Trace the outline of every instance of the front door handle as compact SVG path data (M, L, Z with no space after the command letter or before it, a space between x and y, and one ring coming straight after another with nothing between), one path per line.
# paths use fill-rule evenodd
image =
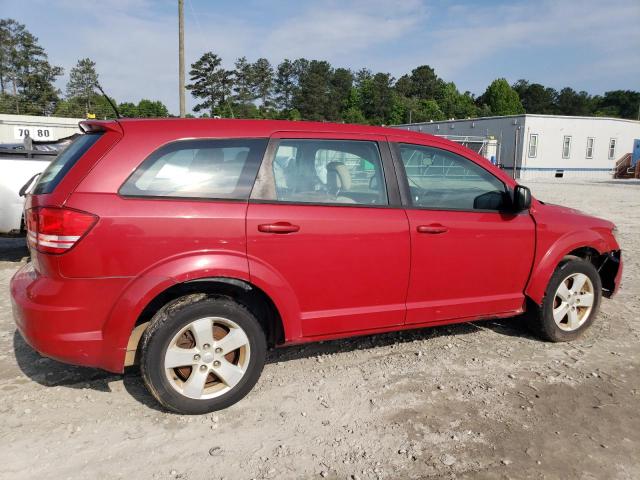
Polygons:
M299 232L300 228L298 225L294 225L288 222L275 222L277 223L266 224L262 224L258 225L258 231L265 233L272 233L283 234Z
M416 228L418 233L433 234L437 234L446 233L448 230L448 228L440 224L432 224L428 225L420 225Z

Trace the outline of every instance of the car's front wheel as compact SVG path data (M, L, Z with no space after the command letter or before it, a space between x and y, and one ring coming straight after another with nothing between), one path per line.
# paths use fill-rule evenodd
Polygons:
M602 294L602 288L600 276L594 266L588 261L577 258L573 258L560 263L549 282L542 305L536 313L530 317L534 330L545 339L554 342L571 341L580 336L593 322L598 312Z
M141 371L144 381L152 395L165 407L176 412L186 414L201 414L225 408L242 399L256 383L264 366L266 351L265 335L257 319L243 306L226 297L210 297L203 295L188 295L172 302L159 311L153 318L142 339L141 354Z

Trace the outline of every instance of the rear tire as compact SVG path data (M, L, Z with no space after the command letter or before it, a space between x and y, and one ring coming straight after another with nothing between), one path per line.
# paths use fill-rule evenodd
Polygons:
M563 342L575 340L593 323L598 312L602 295L602 286L600 277L596 269L590 262L577 258L564 261L557 267L549 282L542 305L528 316L530 326L535 333L546 340L554 342Z
M141 350L141 375L150 393L167 409L181 414L202 414L226 408L241 400L253 387L259 379L266 357L266 344L265 335L259 323L252 313L243 306L226 297L212 297L201 294L182 297L170 303L157 312L143 336Z

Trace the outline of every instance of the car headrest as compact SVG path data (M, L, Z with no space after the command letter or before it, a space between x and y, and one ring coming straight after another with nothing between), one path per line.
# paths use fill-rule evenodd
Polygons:
M350 190L352 182L351 175L348 168L341 162L331 162L326 165L327 173L327 188L329 192L336 193L341 190Z

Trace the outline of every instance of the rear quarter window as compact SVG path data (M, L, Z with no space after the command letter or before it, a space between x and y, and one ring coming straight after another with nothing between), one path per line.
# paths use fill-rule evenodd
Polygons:
M31 194L48 194L52 192L64 177L78 161L98 140L102 136L103 132L89 133L81 135L72 142L53 160L40 176Z
M248 198L267 144L267 139L241 139L213 140L207 139L178 141L166 145L153 152L134 172L121 187L119 193L124 196L218 199L229 199L244 200Z

